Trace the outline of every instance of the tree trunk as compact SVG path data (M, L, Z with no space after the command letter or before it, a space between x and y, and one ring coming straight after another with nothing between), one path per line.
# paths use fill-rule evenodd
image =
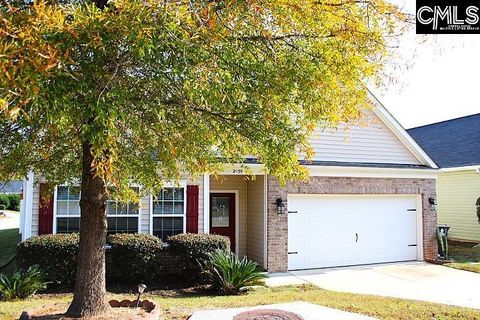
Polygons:
M105 249L107 229L106 208L106 201L107 197L106 186L103 180L95 175L92 169L93 157L90 144L85 142L83 146L82 173L80 206L81 210L80 240L76 280L73 300L67 311L68 316L78 317L93 316L106 312L109 307L106 296L105 275Z

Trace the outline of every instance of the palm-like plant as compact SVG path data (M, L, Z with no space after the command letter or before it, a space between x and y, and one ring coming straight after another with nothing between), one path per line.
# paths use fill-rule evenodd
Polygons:
M249 260L245 257L240 260L234 253L217 250L209 255L209 263L208 265L211 272L213 285L222 293L227 294L238 294L243 286L244 287L258 285L263 285L266 275L261 270L256 262Z
M17 271L10 276L4 274L0 274L0 298L6 300L10 300L18 298L24 299L29 297L33 295L40 290L44 290L47 286L47 282L44 281L44 275L38 266L31 266L25 271Z

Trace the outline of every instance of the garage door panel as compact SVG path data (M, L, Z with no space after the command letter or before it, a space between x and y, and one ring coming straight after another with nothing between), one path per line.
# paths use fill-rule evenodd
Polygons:
M385 196L352 196L340 195L336 196L314 195L289 195L288 203L289 211L293 208L297 213L289 215L289 252L293 251L298 253L289 257L289 269L302 269L399 261L415 260L417 255L417 248L408 246L416 243L417 234L416 221L416 211L408 211L416 206L415 196L403 196L399 197Z

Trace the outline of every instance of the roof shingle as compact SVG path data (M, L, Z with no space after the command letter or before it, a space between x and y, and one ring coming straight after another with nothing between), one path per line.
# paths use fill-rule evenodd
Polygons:
M442 168L480 165L480 113L472 115L414 128L407 130L408 132L432 159Z

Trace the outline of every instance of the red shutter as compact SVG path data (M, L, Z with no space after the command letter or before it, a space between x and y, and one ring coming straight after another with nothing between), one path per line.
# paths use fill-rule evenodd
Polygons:
M199 212L198 208L199 196L199 187L196 185L187 185L187 203L186 224L188 233L198 233L198 222Z
M47 188L47 184L41 182L40 187L40 199L39 216L38 235L47 234L53 234L53 214L54 200L54 196L52 193L49 198L44 196Z

